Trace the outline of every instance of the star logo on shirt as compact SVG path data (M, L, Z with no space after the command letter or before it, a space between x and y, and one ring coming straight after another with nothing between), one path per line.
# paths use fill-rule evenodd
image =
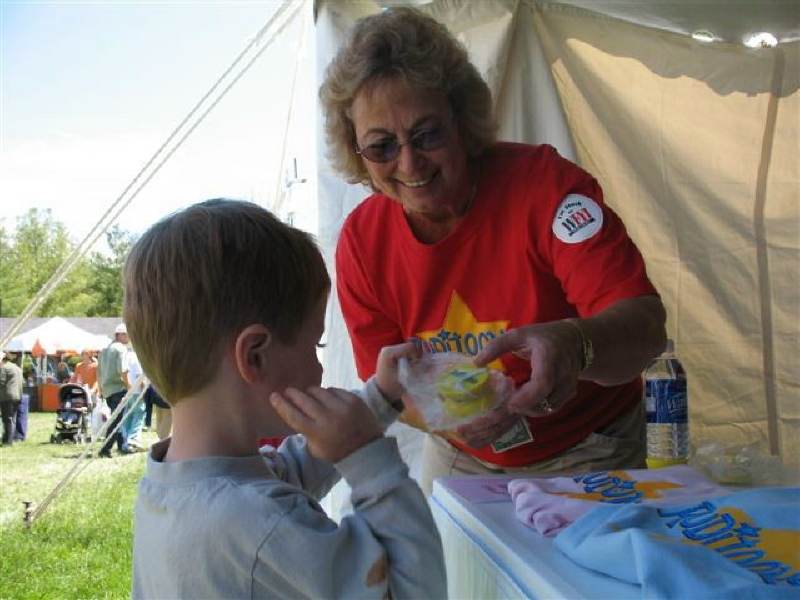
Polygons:
M684 487L676 483L667 481L635 481L633 487L643 493L643 497L649 499L657 499L663 497L663 491L671 489L676 489Z
M667 481L641 481L633 479L630 474L625 471L609 471L602 481L595 483L583 482L584 492L561 492L557 494L572 498L590 501L624 503L633 502L637 503L644 499L657 499L662 497L665 490L674 489L684 487L679 484Z
M506 332L509 324L508 320L485 322L479 321L458 293L454 289L441 328L427 331L418 332L416 336L430 345L432 350L436 352L459 352L475 356L487 343ZM502 363L498 358L487 366L500 370L504 370Z

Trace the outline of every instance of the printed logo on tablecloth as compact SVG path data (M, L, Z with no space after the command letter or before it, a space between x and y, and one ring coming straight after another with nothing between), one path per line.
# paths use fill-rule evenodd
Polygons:
M573 244L582 242L590 238L599 232L603 223L603 213L597 202L586 196L578 194L570 194L563 199L556 212L552 225L552 230L555 236L564 243Z
M684 543L703 546L722 555L736 564L755 573L767 584L785 583L800 588L800 554L796 551L800 544L800 532L794 529L781 529L760 527L757 519L737 507L716 505L716 501L707 500L691 506L660 508L656 510L668 528L681 533Z
M638 481L625 471L603 471L577 475L572 480L583 488L583 492L553 492L553 493L581 500L618 504L639 503L647 499L661 499L665 490L677 489L682 488L680 484L668 481Z

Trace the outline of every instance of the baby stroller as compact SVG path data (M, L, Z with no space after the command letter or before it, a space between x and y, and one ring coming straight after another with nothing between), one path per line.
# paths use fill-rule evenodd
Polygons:
M83 443L89 440L89 418L92 408L92 403L88 393L82 386L74 384L63 384L59 390L59 408L56 413L56 420L55 429L50 438L50 443L61 443L65 440L70 440L76 443Z

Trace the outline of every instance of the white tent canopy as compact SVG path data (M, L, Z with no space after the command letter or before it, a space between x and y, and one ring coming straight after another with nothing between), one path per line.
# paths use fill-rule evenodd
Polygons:
M464 44L492 90L501 139L551 145L595 175L603 186L606 200L622 218L646 260L648 272L669 310L668 331L689 374L691 432L694 442L762 443L789 464L800 460L800 231L800 167L797 158L800 130L800 3L793 1L740 2L729 0L660 2L497 0L447 0L394 2L317 0L315 7L318 79L356 19L393 5L412 4L443 22ZM321 123L318 130L319 236L330 267L339 230L346 215L369 193L364 187L347 185L327 166ZM326 384L357 384L350 345L334 294L328 322L328 343L324 360ZM775 48L747 48L742 42L749 34L770 31L781 43ZM717 41L707 44L692 38L692 32L708 30Z
M85 349L94 350L102 349L112 342L108 336L93 334L79 327L60 317L53 317L37 327L16 336L10 340L4 350L14 352L31 352L36 342L49 354L54 354L60 351L73 351L78 352Z

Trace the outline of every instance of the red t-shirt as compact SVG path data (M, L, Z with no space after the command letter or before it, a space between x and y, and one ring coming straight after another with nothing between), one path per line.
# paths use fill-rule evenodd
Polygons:
M337 289L343 314L350 334L359 376L365 380L373 374L380 348L415 337L427 340L436 351L458 351L475 355L487 341L511 329L530 324L596 314L621 299L656 293L646 274L643 260L618 217L603 203L602 190L594 178L547 146L498 143L480 158L476 197L468 214L447 237L433 244L421 244L410 230L400 204L380 194L371 195L349 215L343 226L336 252ZM459 449L498 466L522 466L550 457L578 443L590 433L608 425L642 399L640 380L619 386L605 388L589 382L579 382L577 398L552 416L528 419L534 441L498 454L489 445L476 450L450 439ZM530 378L530 363L508 354L502 358L502 366L518 385Z

